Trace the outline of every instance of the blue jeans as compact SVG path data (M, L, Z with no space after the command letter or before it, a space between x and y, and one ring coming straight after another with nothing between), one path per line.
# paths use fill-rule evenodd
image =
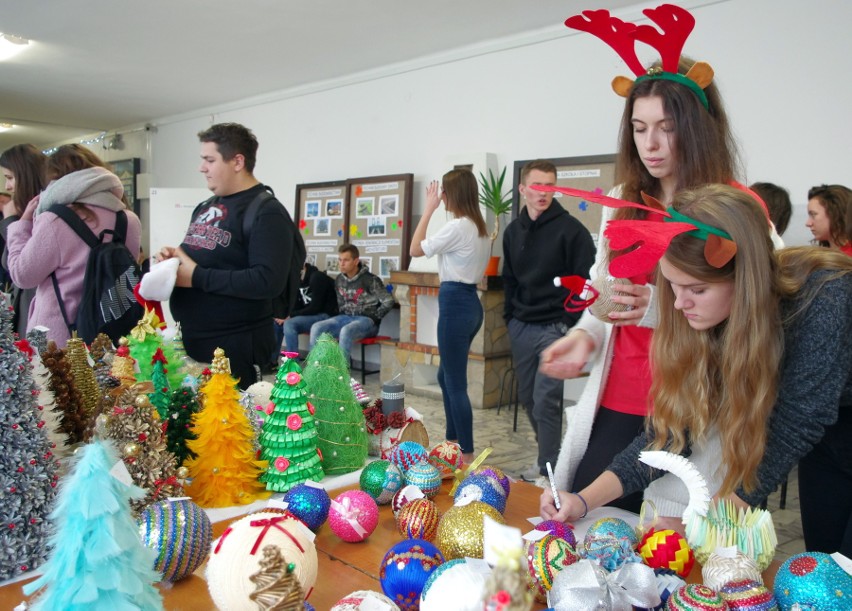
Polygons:
M314 346L321 333L329 333L337 339L348 361L352 346L355 341L377 335L379 327L371 318L364 316L353 316L341 314L313 324L310 335L310 349Z
M330 315L323 313L318 314L302 316L297 316L289 318L283 323L283 344L282 349L288 352L298 352L299 348L299 334L304 333L309 333L314 323L328 319Z
M439 291L439 315L437 327L437 338L440 357L440 365L438 371L438 381L442 391L446 423L446 439L457 440L463 453L473 453L474 449L472 407L467 391L467 373L468 355L471 344L483 321L483 310L474 285L457 282L442 282Z

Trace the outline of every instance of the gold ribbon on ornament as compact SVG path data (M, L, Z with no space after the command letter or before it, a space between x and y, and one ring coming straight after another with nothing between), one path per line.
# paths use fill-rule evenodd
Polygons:
M131 336L136 340L140 342L144 342L147 336L155 334L161 323L159 318L153 309L145 308L145 313L134 328L130 332Z
M494 448L488 447L479 454L470 464L467 469L456 469L453 476L455 479L450 491L450 495L454 494L458 486L470 473L481 465L490 454Z

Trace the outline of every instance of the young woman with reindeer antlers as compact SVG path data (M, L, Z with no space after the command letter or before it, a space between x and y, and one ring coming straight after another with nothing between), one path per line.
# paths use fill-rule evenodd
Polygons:
M670 4L643 11L658 26L629 24L609 15L607 10L589 11L566 20L566 26L596 35L613 47L638 77L634 80L618 76L612 84L614 91L626 99L620 130L616 168L618 185L611 195L633 202L641 202L643 192L668 205L678 190L713 183L731 184L746 189L734 181L738 168L737 152L711 66L680 56L683 46L695 23L691 13ZM569 334L542 353L542 373L562 379L577 377L589 362L593 363L588 381L577 405L569 410L567 426L555 472L556 485L562 490L580 490L604 471L612 459L642 431L649 409L650 369L648 360L651 338L657 321L652 273L619 277L631 282L615 283L612 301L623 310L610 312L605 323L587 311ZM616 253L602 236L592 272L593 286L606 280L608 260ZM659 51L662 59L646 70L635 55L635 41L645 42ZM646 219L647 211L624 207L611 215L605 207L599 236L609 219ZM640 492L614 501L613 505L638 512L643 497Z

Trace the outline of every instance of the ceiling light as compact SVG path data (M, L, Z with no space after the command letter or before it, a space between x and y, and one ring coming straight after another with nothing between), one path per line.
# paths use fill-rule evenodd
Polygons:
M15 127L15 125L11 123L0 122L0 132L4 132L9 130Z
M28 39L9 34L0 33L0 61L8 59L16 55L20 52L27 48L30 43Z

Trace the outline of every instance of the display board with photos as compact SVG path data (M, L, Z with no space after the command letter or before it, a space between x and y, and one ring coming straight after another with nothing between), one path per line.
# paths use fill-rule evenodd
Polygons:
M112 167L113 172L117 175L121 182L123 187L127 202L137 216L140 215L140 202L137 193L137 175L140 171L140 158L131 158L127 159L108 162ZM144 194L146 198L149 196Z
M361 262L385 282L389 282L391 272L408 268L409 258L410 226L412 200L413 174L399 174L351 179L347 180L347 195L350 203L348 221L348 241L359 248Z
M338 247L346 241L347 231L347 182L342 180L328 182L301 184L296 186L295 213L295 221L305 243L307 256L306 261L321 270L334 274L339 273L338 258Z
M615 155L600 155L596 156L567 157L549 159L557 168L557 186L569 187L597 193L607 194L615 184ZM561 194L556 194L556 200L588 229L597 245L601 219L601 206L582 199ZM522 202L518 188L523 167L532 160L521 160L514 163L514 181L512 219L516 218L520 212Z

